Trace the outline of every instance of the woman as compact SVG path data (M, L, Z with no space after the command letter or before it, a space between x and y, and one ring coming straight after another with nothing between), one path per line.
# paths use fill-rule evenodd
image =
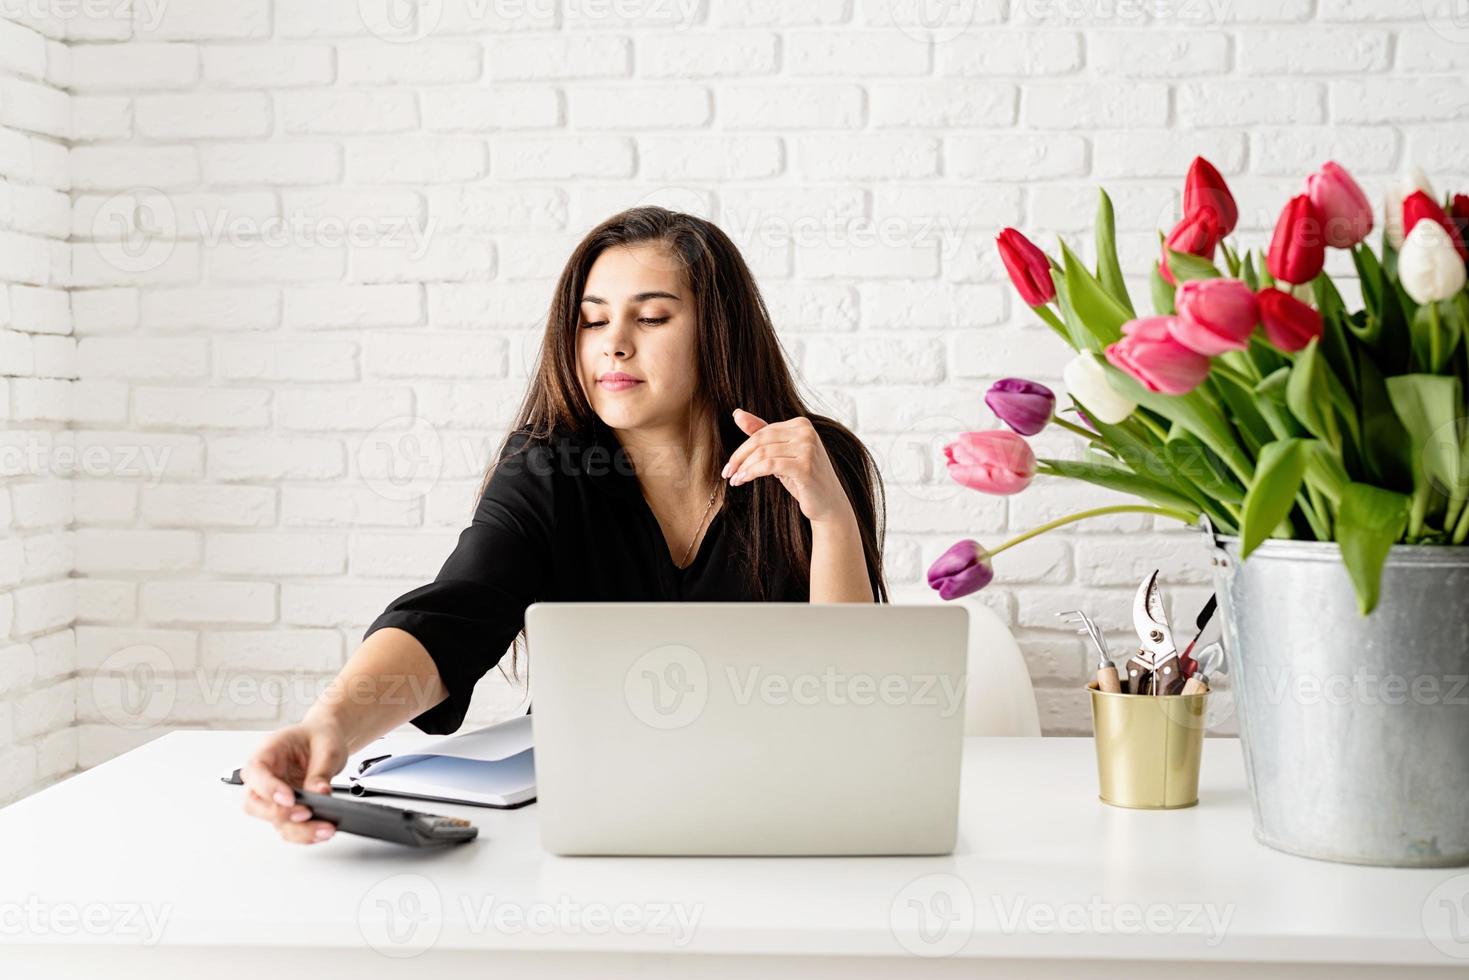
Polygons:
M271 821L287 841L309 843L330 838L333 827L293 802L292 786L323 793L350 754L406 721L431 734L454 732L464 717L474 685L523 633L524 610L532 601L887 601L881 550L884 499L876 467L860 441L837 421L806 412L755 282L736 247L718 228L701 218L643 206L616 215L594 230L574 250L556 286L534 380L510 433L485 478L474 515L434 582L402 594L369 626L364 641L301 721L271 734L242 767L247 813Z

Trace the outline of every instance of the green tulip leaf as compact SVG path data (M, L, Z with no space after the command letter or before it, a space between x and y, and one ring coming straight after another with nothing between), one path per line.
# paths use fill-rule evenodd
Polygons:
M1098 265L1098 278L1102 287L1123 307L1130 319L1136 316L1135 311L1126 288L1117 253L1115 235L1115 222L1112 202L1104 190L1099 190L1099 201L1095 234Z
M1221 278L1222 274L1213 263L1206 259L1190 254L1166 249L1168 266L1176 282L1217 278Z
M1338 513L1336 532L1343 560L1356 592L1360 612L1364 616L1372 612L1379 599L1381 572L1392 545L1402 537L1408 523L1410 504L1409 496L1367 484L1348 482L1344 488Z
M1340 458L1321 440L1306 440L1307 444L1306 452L1307 464L1306 478L1308 483L1329 500L1334 507L1340 507L1345 486L1350 482L1350 478Z
M1313 339L1298 355L1289 375L1286 387L1286 402L1295 417L1313 436L1325 440L1334 451L1341 452L1343 437L1337 415L1332 406L1327 375L1329 369L1320 354L1317 340Z
M1360 346L1357 351L1361 395L1362 441L1364 468L1373 484L1402 492L1410 492L1414 486L1412 442L1392 404L1385 381L1371 352Z
M1050 475L1082 480L1112 490L1141 497L1159 505L1195 514L1199 511L1198 505L1187 497L1127 469L1102 462L1044 459L1039 459L1037 472L1042 475Z
M1150 280L1153 308L1156 315L1163 316L1175 314L1175 303L1176 287L1170 284L1163 277L1159 268L1154 264L1151 273Z
M1063 241L1061 245L1066 286L1069 300L1079 322L1103 348L1122 338L1121 327L1132 317L1128 310L1110 295Z
M1056 301L1061 311L1064 329L1063 337L1076 351L1092 351L1100 353L1102 347L1082 323L1071 302L1065 274L1057 269L1052 269L1052 279L1056 289Z
M1180 427L1176 427L1162 447L1174 472L1190 482L1211 499L1238 505L1243 501L1244 489L1214 453L1200 440L1188 433Z
M1284 439L1267 444L1262 448L1253 480L1245 496L1241 518L1241 560L1245 559L1288 518L1304 480L1307 466L1306 439Z
M1419 374L1387 378L1385 382L1392 405L1411 441L1415 488L1426 480L1447 495L1462 489L1462 481L1467 477L1462 471L1463 414L1462 385L1457 377Z

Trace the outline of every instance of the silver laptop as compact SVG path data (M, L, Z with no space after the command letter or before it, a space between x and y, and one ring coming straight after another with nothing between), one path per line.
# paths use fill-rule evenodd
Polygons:
M566 603L532 603L526 614L539 819L544 849L556 854L703 855L947 855L956 845L969 613L962 606L716 602Z

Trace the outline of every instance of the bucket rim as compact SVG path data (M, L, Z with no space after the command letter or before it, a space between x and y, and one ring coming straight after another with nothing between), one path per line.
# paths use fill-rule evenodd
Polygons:
M1267 539L1254 550L1246 561L1262 558L1266 559L1315 561L1341 563L1340 545L1334 541L1315 541L1288 539ZM1390 547L1387 558L1387 565L1444 566L1469 566L1469 545L1421 545L1395 544ZM1215 542L1232 557L1238 558L1242 538L1236 536L1206 532L1205 536Z

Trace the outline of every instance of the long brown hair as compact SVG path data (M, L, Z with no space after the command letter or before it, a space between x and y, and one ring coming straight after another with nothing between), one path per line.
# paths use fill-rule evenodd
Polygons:
M749 437L733 422L732 413L737 406L773 423L804 415L812 422L855 511L873 595L879 603L890 601L882 567L886 498L877 466L862 441L836 419L810 412L799 394L768 311L752 275L736 246L718 227L701 217L644 205L616 214L592 230L573 250L556 285L533 378L513 424L485 474L479 490L482 494L514 431L530 430L532 441L550 437L558 428L584 431L596 418L577 377L577 337L581 322L580 306L588 272L606 248L659 243L682 265L694 298L696 317L697 401L689 423L713 425L715 458L724 461ZM754 480L726 508L726 527L744 544L744 574L753 600L768 600L766 568L779 561L810 585L811 532L794 497L777 480Z

